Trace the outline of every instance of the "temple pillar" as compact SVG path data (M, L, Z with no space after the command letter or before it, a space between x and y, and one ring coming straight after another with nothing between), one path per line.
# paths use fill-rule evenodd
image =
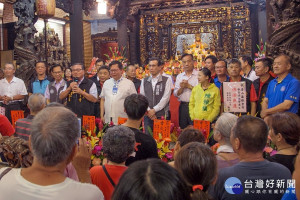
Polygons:
M258 17L258 4L254 3L256 4L249 4L250 15L251 31L251 55L253 58L255 54L258 50L256 45L259 44L259 36L258 32L259 28Z
M82 4L82 0L74 0L73 3L73 9L74 9L72 14L70 14L70 36L71 56L71 64L78 63L84 63L84 48L83 43L84 45L83 38L83 15L82 8L83 10Z
M127 24L127 19L129 7L128 6L130 2L127 0L121 0L123 1L119 1L119 5L117 11L116 9L115 17L117 21L117 36L118 44L119 48L124 47L122 48L126 47L125 56L126 57L128 58L128 43Z
M129 43L129 47L130 53L129 51L130 59L130 63L135 64L140 62L139 57L139 53L138 55L139 49L139 19L138 15L134 15L136 16L131 16L131 18L133 21L132 29L130 33L129 34L130 39Z

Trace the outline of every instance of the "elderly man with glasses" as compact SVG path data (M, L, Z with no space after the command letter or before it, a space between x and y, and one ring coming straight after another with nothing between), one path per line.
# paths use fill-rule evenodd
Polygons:
M11 116L11 111L14 110L21 110L22 108L22 104L23 100L27 95L27 91L25 86L24 81L16 77L15 76L16 67L11 63L6 63L4 66L4 72L5 78L0 80L0 107L4 107L5 111L5 116L9 119L10 123L12 121Z
M111 78L104 82L100 96L101 99L100 104L100 116L102 121L106 123L112 122L117 125L119 117L126 118L128 117L124 110L124 102L126 97L132 94L136 94L137 93L133 82L122 76L123 72L123 68L122 64L118 61L113 61L109 64L110 74Z

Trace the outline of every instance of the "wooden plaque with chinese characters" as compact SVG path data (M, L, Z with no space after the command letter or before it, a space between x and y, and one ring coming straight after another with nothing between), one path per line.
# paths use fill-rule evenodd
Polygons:
M246 93L246 82L223 82L223 92L224 108L224 112L236 112L243 113L247 112Z
M208 138L210 131L210 121L202 120L194 120L194 128L200 130L202 132L206 139L208 139Z
M89 116L83 115L82 118L82 125L85 129L85 130L93 132L91 133L93 134L95 127L95 116Z
M162 136L162 139L166 138L170 138L170 131L171 121L169 120L164 120L154 119L153 130L153 138L157 140L159 139L159 132Z
M118 117L118 125L124 124L127 120L127 118Z
M19 118L20 119L24 118L24 111L20 110L12 110L11 113L12 124L15 129L15 126L16 122Z

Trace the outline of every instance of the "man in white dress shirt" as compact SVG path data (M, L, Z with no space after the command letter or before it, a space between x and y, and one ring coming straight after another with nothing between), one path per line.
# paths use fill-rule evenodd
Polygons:
M242 78L243 77L246 78L252 81L252 82L260 77L256 76L255 70L252 68L253 62L252 58L248 56L241 56L239 59L239 60L241 63L243 74Z
M159 118L163 116L169 119L169 102L171 93L172 83L170 78L161 75L161 70L163 64L159 58L151 58L149 61L149 66L150 76L143 79L141 83L140 94L144 95L149 101L149 106L147 114L144 118L144 125L146 133L150 134L148 127L153 131L153 120Z
M111 121L116 125L117 125L119 117L126 118L128 117L124 110L124 101L126 97L132 94L136 94L137 93L133 82L122 76L123 72L123 68L122 64L118 61L112 61L109 65L111 78L104 82L102 90L100 96L101 99L100 104L100 114L101 120L106 123L110 123Z
M179 124L181 129L183 129L190 125L194 124L193 123L190 117L189 112L189 104L192 88L198 84L198 71L194 68L194 64L193 55L189 54L184 54L181 59L184 71L178 75L176 79L174 92L174 96L178 97L179 102L180 100L179 115Z
M5 114L7 118L11 121L11 110L21 110L22 102L26 95L27 95L27 91L25 86L24 81L14 76L15 70L15 66L11 63L6 63L4 69L5 78L1 80L0 81L0 105L5 108Z

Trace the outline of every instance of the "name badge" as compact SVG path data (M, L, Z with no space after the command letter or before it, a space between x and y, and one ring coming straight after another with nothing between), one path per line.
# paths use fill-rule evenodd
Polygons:
M113 95L117 94L118 88L115 86L113 86L112 93L113 91Z

